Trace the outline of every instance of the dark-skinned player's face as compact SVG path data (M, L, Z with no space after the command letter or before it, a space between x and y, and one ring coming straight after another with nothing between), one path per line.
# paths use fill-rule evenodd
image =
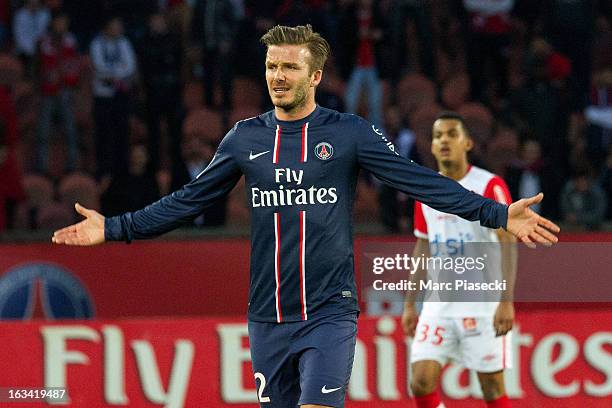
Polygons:
M320 69L311 73L310 63L311 55L307 47L302 45L284 45L273 45L268 48L266 59L266 80L270 97L274 106L281 108L286 111L291 111L305 105L311 91L314 95L314 90L320 81L321 73Z
M432 140L431 151L439 164L445 166L467 162L467 153L472 149L473 145L472 139L469 137L460 121L455 119L437 119L434 123L432 131Z

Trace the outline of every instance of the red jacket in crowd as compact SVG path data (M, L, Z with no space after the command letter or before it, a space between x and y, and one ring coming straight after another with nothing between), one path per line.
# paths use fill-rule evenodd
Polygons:
M0 231L4 230L6 226L6 200L11 200L17 202L24 200L26 196L24 190L22 180L22 175L18 160L15 146L17 141L17 118L15 108L8 90L4 87L0 85L0 123L3 134L2 140L0 143Z
M49 34L43 37L40 44L40 66L41 90L44 95L56 95L63 87L72 88L77 86L79 81L80 67L79 56L75 37L71 33L66 33L59 39Z

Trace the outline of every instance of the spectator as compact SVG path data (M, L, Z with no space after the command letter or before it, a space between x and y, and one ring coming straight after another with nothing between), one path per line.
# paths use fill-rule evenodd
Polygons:
M99 180L103 178L107 179L112 174L118 174L126 171L129 140L130 93L134 76L136 72L136 63L133 49L129 40L123 36L123 28L121 20L117 18L111 18L105 25L103 30L91 43L90 51L94 74L93 82L95 141L97 165L96 176Z
M601 187L592 180L587 170L577 170L574 175L565 185L561 194L561 207L563 215L563 219L570 224L581 228L585 227L590 230L598 229L604 219L607 207L607 202L605 194Z
M62 10L68 15L71 22L71 30L77 38L80 53L87 53L91 42L97 33L101 18L105 15L104 0L90 0L86 1L80 0L62 0Z
M464 22L467 33L466 39L468 70L470 76L471 92L472 98L485 103L495 101L487 93L490 83L490 78L494 78L499 84L496 97L506 98L508 91L508 75L507 71L511 29L511 12L514 6L515 0L463 0L463 5L468 14ZM493 70L494 76L486 75L490 65Z
M3 50L8 36L8 29L10 21L10 0L0 0L0 50Z
M16 109L13 100L13 98L7 86L0 84L0 121L2 125L5 146L6 144L9 149L12 149L16 147L18 141L17 118Z
M54 114L58 112L63 124L66 140L67 153L66 171L69 172L75 169L78 153L78 140L74 114L74 97L75 89L79 82L80 67L76 39L68 30L69 20L66 14L57 14L52 19L50 32L42 38L39 51L40 83L42 97L38 128L36 168L39 173L46 173L48 169L48 150L49 140Z
M589 156L592 161L594 166L598 168L605 158L606 154L612 145L612 67L609 67L595 74L590 99L590 103L585 110L585 115L588 125L587 129L588 149Z
M527 139L522 145L520 158L507 169L505 179L507 183L512 197L517 200L523 198L529 197L542 191L542 175L543 161L541 155L541 147L537 140L531 139ZM536 212L540 213L540 205L539 203L531 207Z
M22 182L22 175L19 167L16 153L14 148L11 148L7 142L7 125L3 117L0 117L0 232L12 228L14 214L17 203L25 199L25 194Z
M102 210L106 213L116 215L130 211L134 211L147 205L159 199L160 195L159 189L155 178L153 174L147 171L149 159L146 146L140 144L131 146L129 154L129 166L127 172L117 175L113 177L107 190L103 193L101 198Z
M180 161L181 110L181 83L182 49L179 34L170 31L165 16L161 14L153 14L149 21L149 30L144 40L141 52L141 70L146 98L146 119L148 131L149 167L151 171L155 172L159 169L160 157L160 121L165 119L168 131L171 155L172 163Z
M25 5L15 13L13 24L13 34L15 45L15 51L24 64L27 77L33 77L33 60L37 51L38 43L47 30L51 17L48 9L43 6L40 0L26 0Z
M542 204L542 211L543 215L554 219L559 218L558 207L559 193L564 183L565 171L569 168L567 161L569 119L572 113L576 111L575 100L572 96L570 87L567 80L567 75L570 69L566 59L554 52L548 43L539 37L534 41L528 54L525 69L525 80L523 84L512 92L510 99L510 110L515 123L518 127L520 132L536 139L540 144L544 163L543 168L543 178L547 180L542 187L544 193L547 198Z
M216 146L206 140L202 135L185 135L181 144L182 157L183 159L180 163L176 163L172 170L171 190L175 191L196 178L208 165L212 161ZM226 211L227 197L224 197L205 210L203 214L194 220L193 226L220 226L224 224L226 220Z
M362 88L365 88L368 102L368 120L378 127L382 127L382 90L377 67L377 51L376 46L378 41L382 39L383 33L380 24L380 19L373 0L358 0L344 8L339 28L342 38L342 47L345 51L344 62L351 68L344 67L345 74L350 70L345 96L346 112L351 113L358 113Z
M220 85L222 97L222 107L224 114L228 114L232 107L232 83L233 79L232 60L238 26L236 16L230 0L197 0L194 8L192 24L192 40L201 48L204 86L204 99L206 106L215 107L214 95L216 82Z
M542 12L545 34L550 43L561 53L569 57L573 68L572 79L578 85L579 93L579 104L583 107L586 101L590 85L592 58L592 42L595 23L595 0L546 0L541 2Z
M603 170L600 176L600 184L606 195L608 199L606 215L606 219L612 220L612 149L608 154Z

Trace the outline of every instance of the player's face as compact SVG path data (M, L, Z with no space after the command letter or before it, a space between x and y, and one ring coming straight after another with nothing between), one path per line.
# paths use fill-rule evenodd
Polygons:
M309 98L314 99L314 91L321 78L321 69L311 73L309 61L311 57L310 52L306 46L300 45L273 45L268 48L266 59L266 78L268 89L273 105L288 112L298 110L305 105Z
M472 140L466 133L460 121L453 119L438 119L433 126L432 145L431 150L439 164L446 166L467 161L467 154L473 146Z

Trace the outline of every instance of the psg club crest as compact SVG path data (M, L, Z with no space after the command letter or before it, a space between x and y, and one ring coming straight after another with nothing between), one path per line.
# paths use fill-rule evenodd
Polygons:
M333 149L332 145L326 142L322 142L318 144L317 144L315 148L315 155L321 160L327 160L331 158L333 154Z
M23 264L13 268L0 276L0 319L19 319L26 320L34 318L45 319L85 319L94 317L94 307L92 299L88 291L81 281L72 273L63 267L48 263L36 263Z

